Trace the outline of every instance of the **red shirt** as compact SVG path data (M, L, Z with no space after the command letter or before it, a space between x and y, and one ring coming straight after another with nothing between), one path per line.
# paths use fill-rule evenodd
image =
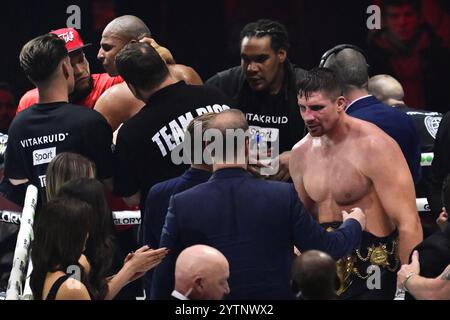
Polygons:
M97 101L102 94L104 92L111 87L124 81L120 76L115 77L111 77L106 73L101 74L92 74L91 76L93 80L93 87L91 91L88 96L83 99L79 101L74 102L74 104L85 106L91 109L93 109ZM17 110L17 114L21 111L38 102L39 94L37 88L27 91L20 100Z

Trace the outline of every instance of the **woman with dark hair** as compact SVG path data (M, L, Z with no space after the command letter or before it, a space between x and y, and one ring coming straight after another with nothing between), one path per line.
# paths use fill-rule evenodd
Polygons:
M87 242L85 254L89 262L91 270L88 275L88 280L90 287L90 291L93 299L111 299L128 283L135 280L160 263L167 253L165 248L155 250L151 249L147 246L143 246L134 253L128 255L125 260L123 266L115 276L108 278L112 273L112 264L115 252L112 213L108 205L103 184L94 179L82 178L71 180L64 184L60 189L57 196L62 199L78 199L86 202L90 204L94 211L89 232L89 238Z
M33 269L30 280L30 284L35 300L90 300L89 286L86 280L86 272L89 272L89 266L82 254L89 236L90 218L94 215L92 207L85 202L73 199L57 199L48 203L41 209L34 225L34 239L31 246L31 256L33 264ZM70 271L75 271L75 275L71 277Z
M68 181L60 187L57 194L58 198L67 199L78 199L86 202L92 206L94 212L91 218L89 237L86 246L85 254L90 264L91 270L88 276L92 297L94 299L104 299L108 291L108 287L106 278L111 275L112 259L115 252L115 240L114 236L112 214L105 197L104 185L96 179L80 178Z
M46 173L46 187L47 201L55 198L58 191L63 184L68 181L75 178L95 178L96 173L95 164L80 154L68 152L64 152L55 156L49 164Z

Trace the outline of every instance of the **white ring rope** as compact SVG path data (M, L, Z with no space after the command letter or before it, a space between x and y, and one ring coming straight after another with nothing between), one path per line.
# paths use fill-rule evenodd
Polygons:
M28 265L30 249L30 246L33 239L33 227L36 204L37 204L38 189L34 185L29 185L26 192L24 208L23 207L22 217L14 254L13 263L8 283L6 295L6 300L18 300L22 297L22 293L23 284Z

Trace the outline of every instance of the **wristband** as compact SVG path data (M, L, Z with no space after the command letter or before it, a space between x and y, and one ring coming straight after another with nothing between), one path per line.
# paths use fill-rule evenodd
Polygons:
M410 272L406 277L402 284L404 290L407 292L409 291L406 285L409 279L413 277L413 276L417 274L413 272Z

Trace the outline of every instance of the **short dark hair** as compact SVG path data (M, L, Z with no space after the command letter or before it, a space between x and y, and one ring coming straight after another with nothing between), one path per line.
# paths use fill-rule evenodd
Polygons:
M290 46L288 34L285 27L279 22L266 19L261 19L257 21L247 24L242 30L240 34L240 45L244 37L255 37L260 38L268 35L271 39L271 48L276 52L281 49L288 50Z
M20 53L20 64L26 75L33 83L40 83L48 80L55 71L62 60L68 56L68 52L65 46L65 42L56 35L54 34L44 34L31 40L24 45Z
M115 59L118 72L126 82L138 88L149 90L155 88L164 81L169 74L167 66L158 53L153 47L146 43L135 42L127 44L117 55Z
M421 1L419 0L383 0L381 4L382 14L386 16L387 10L390 7L397 7L405 5L410 5L418 15L421 11Z
M312 93L315 92L321 91L327 94L330 99L335 99L342 95L344 87L342 81L336 72L330 69L326 68L322 68L318 67L320 68L315 68L307 72L305 76L297 82L299 96L304 96L308 100Z
M292 264L291 273L291 288L298 298L309 300L329 300L336 299L335 291L339 288L340 282L336 270L336 264L332 257L327 254L314 250L306 252L306 255L302 255L295 258ZM318 254L323 255L319 258Z

